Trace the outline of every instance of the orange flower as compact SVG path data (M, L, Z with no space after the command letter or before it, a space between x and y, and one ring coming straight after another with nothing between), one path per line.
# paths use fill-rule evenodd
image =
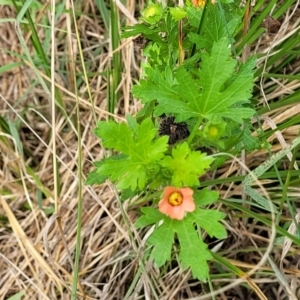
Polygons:
M199 6L202 7L205 5L205 0L192 0L193 5L197 7L198 8ZM211 3L214 4L215 4L216 0L211 0Z
M165 187L163 194L164 194L164 198L160 200L159 205L159 211L173 219L181 220L185 217L185 212L193 212L196 208L193 197L193 190L189 188L178 188L167 186L169 187Z

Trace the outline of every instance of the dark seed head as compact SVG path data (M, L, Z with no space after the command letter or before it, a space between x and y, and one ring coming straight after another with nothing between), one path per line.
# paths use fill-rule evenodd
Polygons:
M142 49L148 44L149 40L146 38L140 35L141 36L139 36L134 39L133 40L134 44L137 48Z
M159 135L165 135L169 136L169 141L167 142L171 145L175 144L177 142L186 138L190 135L187 124L184 122L174 123L175 117L171 116L170 116L163 119L162 120L160 124L159 131Z

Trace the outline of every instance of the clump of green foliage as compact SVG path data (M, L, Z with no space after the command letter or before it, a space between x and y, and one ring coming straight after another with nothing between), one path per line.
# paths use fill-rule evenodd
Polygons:
M123 195L123 200L146 192L154 205L142 208L142 214L135 224L139 228L154 224L158 224L147 242L153 246L150 256L159 267L171 259L174 236L178 237L180 248L179 258L183 268L190 267L195 277L206 282L209 274L208 261L213 257L201 237L201 229L206 231L209 236L221 239L226 237L226 230L220 222L226 215L220 211L204 208L218 200L218 193L207 189L201 189L199 177L222 162L202 149L212 148L214 152L236 151L235 149L254 149L259 143L251 135L251 117L255 114L250 102L254 79L255 58L251 58L243 63L234 55L234 37L241 22L242 12L232 3L219 5L208 2L203 7L190 4L183 7L163 7L159 4L151 4L142 12L141 23L124 29L123 38L140 35L148 42L143 52L146 61L143 65L142 79L131 89L134 97L139 98L145 107L135 116L126 115L127 122L118 123L112 120L99 122L95 134L101 139L103 147L112 150L112 155L95 164L96 169L88 175L88 184L102 183L108 179L116 185ZM187 214L183 220L175 220L157 210L158 194L166 186L172 186L177 188L188 187L192 189L196 207L194 211ZM161 124L167 118L171 118L170 129L166 131ZM184 136L175 130L182 127L186 130Z

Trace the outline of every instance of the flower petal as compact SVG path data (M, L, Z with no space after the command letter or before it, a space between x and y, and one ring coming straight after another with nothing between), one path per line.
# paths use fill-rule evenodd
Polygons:
M177 188L169 186L168 186L164 188L164 193L163 191L164 197L165 198L167 198L168 199L170 195L174 192L180 191L177 189Z
M192 0L193 5L197 7L198 7L198 0Z
M192 212L196 209L196 206L193 198L192 197L189 197L185 198L182 204L182 208L185 210L183 211Z
M182 220L184 218L185 214L185 212L182 206L181 205L179 206L174 206L169 212L169 217L173 219Z
M185 216L186 212L191 212L195 210L196 206L194 202L193 195L194 191L190 188L177 188L170 186L166 186L163 193L163 198L160 200L158 205L159 207L159 211L173 219L182 220ZM180 193L182 197L182 201L181 204L177 205L172 205L170 202L170 197L171 197L173 193Z
M169 212L172 208L172 206L171 206L166 198L164 198L161 200L160 201L158 205L159 207L159 211L165 214L169 215Z
M184 198L187 197L191 197L193 195L194 191L190 188L183 188L179 189Z

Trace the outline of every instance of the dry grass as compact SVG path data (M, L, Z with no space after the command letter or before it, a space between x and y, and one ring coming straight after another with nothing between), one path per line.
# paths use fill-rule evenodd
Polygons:
M93 109L98 120L107 118L106 103L107 80L102 74L111 63L111 52L109 36L105 30L95 3L88 0L77 10L82 12L77 21L84 59L89 75L88 82L94 104L89 101L86 84L78 80L79 86L75 86L73 74L82 72L74 28L70 23L70 16L62 14L55 24L55 64L55 85L61 94L69 119L58 111L50 109L55 96L48 94L37 78L37 72L48 85L52 82L40 71L35 70L30 61L1 74L0 87L0 114L16 126L18 134L12 136L0 131L0 299L6 299L21 291L25 292L22 299L70 299L76 235L78 194L78 141L75 106L77 99L79 104L82 145L83 179L92 168L92 162L103 158L104 152L93 132L95 125ZM173 263L161 272L150 262L145 262L144 270L141 266L145 236L150 232L136 232L132 225L138 215L136 206L131 201L123 204L125 212L121 210L118 198L113 187L108 183L101 186L83 186L82 239L78 293L78 299L123 299L131 286L135 290L131 299L155 299L151 286L156 290L156 299L212 299L203 297L210 291L208 285L191 279L190 271L183 271ZM229 237L220 243L206 238L211 248L218 247L221 254L235 265L246 271L255 267L268 243L269 229L254 219L244 218L236 212L220 205L219 210L225 210L228 215L226 222ZM120 86L121 97L114 118L124 118L125 113L135 113L140 107L139 102L131 98L130 89L139 76L139 52L130 41L123 41L121 48L124 69ZM24 55L15 23L3 22L0 26L0 67L21 61L15 54ZM286 290L270 266L266 264L252 279L268 299L288 299ZM299 81L288 82L282 79L274 79L256 84L262 93L258 104L266 105L274 99L278 99L299 89ZM299 284L299 249L286 247L290 254L282 259L282 272L286 274L287 283L294 292ZM279 108L264 114L262 129L267 130L300 113L300 105ZM298 136L300 125L296 124L269 137L268 141L272 143L272 151L277 151ZM259 299L244 284L239 284L219 294L215 299ZM225 178L241 175L241 166L235 162L229 161L211 176ZM213 187L219 190L222 198L241 197L242 187L234 182ZM299 26L299 8L287 20L276 40L284 39L287 33ZM268 151L262 150L253 152L247 156L246 165L252 169L268 157ZM264 34L259 42L252 51L269 51L274 36ZM212 283L222 287L236 282L236 277L212 276ZM0 18L15 18L16 14L12 7L0 7ZM278 263L282 255L282 243L276 243L271 258ZM54 159L58 162L58 196L55 195ZM296 59L285 73L294 74L299 72L299 63ZM137 3L130 1L125 8L129 15L134 16ZM271 185L267 191L272 197L279 198L280 189ZM27 32L21 31L33 58L34 52ZM219 274L218 264L211 263L211 274ZM46 40L44 29L37 27L41 41ZM51 18L48 9L41 11L40 17ZM263 93L272 85L277 86L272 93ZM295 188L291 196L299 197L299 189ZM75 65L70 61L72 50L76 58ZM19 145L23 145L24 156L20 155ZM55 141L52 135L53 124L56 130ZM53 154L53 142L57 148ZM294 205L299 206L299 198ZM67 42L70 35L72 43ZM78 99L75 93L78 88Z

